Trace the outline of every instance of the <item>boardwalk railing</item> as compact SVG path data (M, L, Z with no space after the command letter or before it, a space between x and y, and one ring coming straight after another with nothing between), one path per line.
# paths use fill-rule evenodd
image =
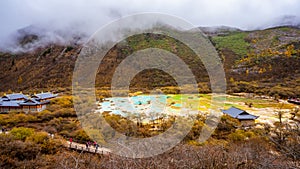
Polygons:
M111 150L107 148L102 147L97 144L97 146L92 145L88 145L75 142L66 141L64 144L65 147L69 147L68 148L77 150L87 152L100 154L105 155L107 155L111 153ZM0 134L5 133L3 134L8 134L9 132L10 131L6 131L0 130ZM48 133L49 138L54 139L54 134L52 134Z
M72 142L67 141L67 144L66 142L65 146L71 148L69 149L73 149L87 152L93 153L97 153L100 154L105 155L109 154L111 151L109 149L101 147L91 146L86 146L85 144L81 144L74 142L70 143Z

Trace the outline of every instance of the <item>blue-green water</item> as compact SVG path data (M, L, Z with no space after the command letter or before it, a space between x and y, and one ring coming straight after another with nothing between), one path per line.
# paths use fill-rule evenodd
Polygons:
M182 116L186 117L191 115L193 116L198 114L199 112L190 108L185 107L187 104L178 99L174 104L174 99L168 100L171 96L163 95L137 95L139 96L127 97L122 97L106 98L103 102L99 103L99 108L95 111L101 113L105 112L109 112L112 114L119 115L130 119L131 118L136 119L137 117L144 120L153 120L161 117L178 116Z
M100 104L100 112L104 112L104 111L123 116L127 117L130 113L132 114L136 114L145 113L146 115L155 114L163 112L167 105L167 96L165 95L138 95L140 96L135 96L127 98L128 97L120 97L108 98Z

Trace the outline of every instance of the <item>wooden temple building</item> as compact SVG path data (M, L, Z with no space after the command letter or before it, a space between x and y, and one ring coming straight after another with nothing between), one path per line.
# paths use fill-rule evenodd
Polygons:
M29 98L29 97L21 93L16 93L4 95L4 96L0 98L0 113L7 113L11 111L22 111L27 113L30 112L39 112L45 109L47 104L50 103L50 99L57 97L57 95L49 92L45 93L41 93L33 95Z

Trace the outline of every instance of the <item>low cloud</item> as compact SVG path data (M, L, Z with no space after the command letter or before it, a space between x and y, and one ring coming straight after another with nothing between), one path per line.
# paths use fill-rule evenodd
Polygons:
M123 16L144 12L159 12L180 17L197 26L218 26L222 25L240 28L241 29L253 29L281 25L283 20L285 23L298 24L300 13L300 1L296 0L263 0L251 0L247 1L237 0L201 0L197 1L191 0L145 0L141 1L133 0L115 0L107 1L91 0L87 1L83 0L53 0L49 1L39 0L4 0L0 2L0 18L1 22L0 35L0 47L4 48L14 43L14 38L18 29L31 26L37 27L50 37L50 41L62 40L70 38L74 34L81 33L89 36L93 33L100 27L110 22Z

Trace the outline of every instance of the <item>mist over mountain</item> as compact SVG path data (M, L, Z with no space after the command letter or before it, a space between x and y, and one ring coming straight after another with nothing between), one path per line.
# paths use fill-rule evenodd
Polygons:
M259 27L258 29L263 29L275 27L286 26L296 27L300 27L300 18L299 16L291 15L284 15L282 16L281 16L270 21Z
M285 25L299 25L299 18L300 14L299 10L300 2L297 0L267 0L263 1L257 0L246 1L234 0L225 0L221 1L213 0L186 1L180 0L173 1L169 0L164 1L156 0L133 1L131 0L116 0L106 1L92 0L88 2L81 0L73 1L69 0L61 1L57 0L47 1L37 1L25 0L21 2L16 0L9 1L0 1L0 19L2 23L0 30L0 50L13 51L11 52L22 51L27 51L34 47L42 46L47 43L73 43L73 40L83 36L89 37L101 27L109 23L122 17L139 13L152 12L172 15L183 19L198 27L208 27L225 26L237 28L243 30L253 30ZM17 44L22 36L26 36L27 34L31 35L35 34L39 37L32 46L24 46L20 48ZM85 40L81 39L80 44Z
M76 45L81 45L85 43L92 34L92 32L86 31L83 29L84 25L78 25L74 24L64 28L65 29L46 27L42 25L32 25L19 29L13 33L4 41L0 41L0 51L5 52L17 53L24 52L28 52L36 49L40 47L44 47L50 44L63 45ZM275 20L270 24L266 24L265 26L256 28L261 30L263 29L283 26L300 27L300 21L298 17L294 16L284 16ZM216 35L227 34L231 32L250 31L248 30L243 30L239 28L235 27L225 26L216 26L206 27L200 26L199 29L204 33L210 36Z
M0 51L5 52L17 53L24 52L29 52L41 47L44 47L50 44L61 45L75 45L82 44L86 41L89 36L88 34L87 34L83 31L77 30L71 27L64 30L56 29L53 30L45 27L42 27L38 25L30 25L30 26L20 29L15 32L5 41L1 43L0 47Z
M260 168L300 168L300 0L102 0L0 0L0 152L0 168L167 168L241 168L245 169ZM199 36L199 29L204 33Z

